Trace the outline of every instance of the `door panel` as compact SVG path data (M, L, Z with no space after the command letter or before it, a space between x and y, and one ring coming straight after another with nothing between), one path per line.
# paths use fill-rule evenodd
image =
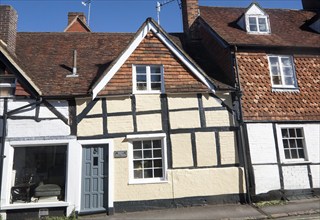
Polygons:
M108 168L107 170L108 162L108 145L86 145L83 146L82 185L81 208L81 212L93 212L106 211L108 202L107 190L108 178Z

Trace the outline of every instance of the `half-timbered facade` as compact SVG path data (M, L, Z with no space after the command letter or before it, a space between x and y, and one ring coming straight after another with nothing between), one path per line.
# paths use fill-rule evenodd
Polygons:
M303 1L304 5L308 3L308 8L303 10L273 9L264 9L256 3L252 3L248 8L231 8L198 6L198 1L188 0L183 1L185 31L188 36L192 55L196 59L202 58L202 62L207 63L208 68L212 62L219 71L211 73L213 77L237 88L235 99L239 100L239 117L243 139L240 143L246 150L248 176L251 197L255 200L282 198L319 194L320 182L319 170L320 166L320 134L319 77L320 63L319 44L320 40L317 9L318 1ZM206 58L199 53L199 47Z
M93 33L85 24L82 14L72 13L73 18L63 33L16 33L16 49L8 53L9 48L7 38L1 37L5 43L1 43L1 68L6 79L15 78L14 83L0 83L1 96L0 102L2 150L3 154L0 210L2 214L6 213L7 219L13 219L23 212L24 218L45 215L57 215L63 212L68 215L73 211L83 214L99 212L115 212L141 210L147 207L174 207L182 205L231 202L241 202L246 192L244 171L236 142L239 135L231 98L232 88L209 77L189 56L182 48L181 35L177 34L169 35L149 17L136 33ZM10 6L0 6L1 10L11 13L16 13Z

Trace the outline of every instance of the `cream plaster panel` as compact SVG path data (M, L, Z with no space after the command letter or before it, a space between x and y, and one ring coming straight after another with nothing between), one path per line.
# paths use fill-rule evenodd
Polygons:
M80 99L82 100L77 100L77 113L80 114L87 106L91 101L92 100L88 100ZM88 113L87 115L100 114L102 114L102 106L101 101L98 101Z
M138 131L151 131L162 130L162 125L161 114L149 114L145 115L137 115L137 127Z
M176 112L170 112L169 115L170 121L170 125L172 129L187 128L196 128L200 127L200 119L199 112L197 111L180 111Z
M129 132L133 132L133 119L131 115L127 116L117 116L109 117L107 118L107 122L108 132L111 133L118 133Z
M216 148L215 134L212 132L197 132L195 136L196 138L197 159L197 163L199 167L204 166L210 166L217 165L217 161Z
M102 118L85 118L81 120L81 121L78 125L78 135L81 136L87 136L98 135L102 135L103 133L103 122Z
M137 112L142 111L157 110L161 110L161 106L160 97L159 95L136 95L136 110Z
M113 97L113 98L107 100L107 111L108 113L125 112L130 112L132 111L131 102L131 98L129 97L116 97L118 98Z
M234 132L221 132L219 133L220 143L221 161L222 164L231 164L238 163L237 153L236 146L235 136Z
M3 133L3 121L4 120L0 119L0 137L2 137Z
M204 108L209 107L222 107L221 102L221 101L216 98L214 98L208 94L204 94L202 97L203 106Z
M191 135L189 134L174 134L172 135L171 135L172 155L172 166L175 167L188 167L193 166L193 161L191 141Z
M173 172L174 196L176 198L184 197L201 196L206 196L226 194L234 194L241 193L245 192L245 184L244 173L242 169L234 167L232 168L221 168L199 169L188 169L178 170Z
M26 119L16 120L10 120L9 118L8 123L8 137L27 137L48 136L61 136L70 135L70 127L60 120L61 119L44 120L37 122L33 120Z
M196 95L182 95L176 96L170 95L172 96L168 96L168 104L169 110L175 109L192 108L198 107L198 100Z
M37 100L29 100L17 101L9 100L8 103L8 111L12 111L13 110L27 105L35 102ZM20 111L14 114L16 116L33 116L34 118L35 114L36 107L37 106L33 105L30 107L24 108L24 110L22 111Z
M208 127L225 126L231 126L229 114L227 110L218 110L216 111L205 111L206 123L206 124Z

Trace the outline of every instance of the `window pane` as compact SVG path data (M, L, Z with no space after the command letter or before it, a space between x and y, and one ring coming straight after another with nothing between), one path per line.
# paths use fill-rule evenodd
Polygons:
M153 140L153 148L161 148L161 140Z
M153 157L156 158L162 157L162 155L161 150L154 150L154 154Z
M146 82L146 75L137 75L137 82Z
M288 140L283 140L283 146L285 149L290 147L289 146Z
M0 85L2 83L15 84L15 78L13 77L0 77Z
M266 18L260 18L258 19L259 25L259 31L263 32L267 32L267 29Z
M303 149L299 149L298 151L299 155L299 158L304 158L305 157L304 154L304 150Z
M137 90L147 90L147 84L145 83L137 83Z
M151 73L161 73L161 67L159 66L151 66Z
M134 168L137 169L142 169L142 161L134 161Z
M150 150L144 150L144 158L152 158L152 151Z
M279 76L274 76L272 77L273 81L273 84L276 85L281 85L281 77Z
M280 130L282 131L282 137L284 138L288 138L289 137L288 132L288 131L289 130L285 129Z
M297 139L296 142L298 148L303 148L303 143L302 139Z
M134 170L134 178L138 179L142 178L142 170Z
M154 177L163 177L163 174L162 169L154 169Z
M152 178L153 177L152 173L152 169L147 169L149 170L144 170L144 178Z
M144 162L144 168L152 168L152 160L147 160L145 161Z
M161 159L159 160L154 160L154 166L155 168L159 168L160 167L161 169L162 165L162 160Z
M289 129L289 133L290 137L296 137L295 130L296 129Z
M151 82L161 82L161 75L151 75Z
M271 65L274 65L279 66L278 57L269 57L269 58Z
M139 141L134 141L133 144L133 149L141 149L142 147L141 146L141 142Z
M284 75L287 76L293 76L293 72L291 67L284 67L283 70Z
M151 83L151 89L154 90L161 90L161 83Z
M291 159L298 159L297 149L296 151L296 149L292 149L291 152Z
M0 87L0 97L9 97L14 95L14 88L7 87L3 88Z
M296 148L297 146L296 145L296 141L294 139L290 139L289 141L290 145L290 148Z
M271 66L271 69L272 75L280 75L280 72L278 66Z
M285 158L287 159L291 159L290 155L290 151L288 150L283 151L285 152Z
M285 77L285 85L294 85L294 82L292 77Z
M136 151L132 152L134 153L134 159L141 159L142 157L142 151Z
M143 147L144 149L148 149L152 148L151 141L143 141Z
M146 67L144 66L137 66L136 69L136 73L146 73Z
M252 25L256 25L256 17L249 17L249 24Z
M257 26L255 25L250 25L250 31L257 31Z
M283 66L290 66L291 67L292 66L291 61L292 60L288 57L281 57L281 61Z
M303 137L302 130L301 128L297 128L296 131L297 138L298 137Z

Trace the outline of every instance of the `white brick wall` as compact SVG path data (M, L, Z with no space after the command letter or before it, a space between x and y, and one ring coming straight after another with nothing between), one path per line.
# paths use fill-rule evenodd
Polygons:
M248 135L250 151L251 159L253 164L266 163L277 163L276 152L274 137L272 125L273 124L269 123L267 124L248 124L247 129L248 127Z
M311 170L313 185L314 188L320 188L320 165L312 165L310 166Z
M281 189L279 174L278 165L255 165L257 166L253 166L255 179L256 189L256 194L265 193L271 190Z
M282 169L283 172L284 186L285 189L305 189L310 188L310 184L309 182L307 166L305 165L299 165L295 166L284 166Z

